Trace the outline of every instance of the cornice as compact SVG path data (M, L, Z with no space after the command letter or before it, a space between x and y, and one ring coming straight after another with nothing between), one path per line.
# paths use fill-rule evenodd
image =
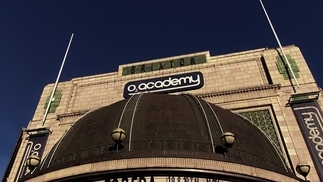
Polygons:
M242 88L229 90L224 91L216 92L201 94L197 94L197 97L201 98L216 97L226 95L238 94L242 93L251 92L267 90L273 89L275 90L279 90L281 86L280 84L273 84L269 85L264 85L249 87Z

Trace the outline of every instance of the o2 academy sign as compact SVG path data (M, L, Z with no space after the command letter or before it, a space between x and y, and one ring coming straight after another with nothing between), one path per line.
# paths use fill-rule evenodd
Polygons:
M181 74L162 77L137 81L127 83L124 88L124 98L127 98L133 95L146 92L157 93L169 93L190 90L197 89L203 87L204 83L203 76L201 72L190 72L192 73Z

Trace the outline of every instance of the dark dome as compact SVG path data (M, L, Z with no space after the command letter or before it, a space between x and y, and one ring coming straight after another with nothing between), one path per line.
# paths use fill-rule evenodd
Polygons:
M229 111L191 95L142 94L133 96L133 97L90 112L76 122L61 140L56 144L48 155L44 160L43 167L38 168L33 175L39 175L52 171L78 165L118 159L139 158L164 157L206 159L236 163L273 171L283 174L291 174L286 167L285 164L273 146L269 141L260 131L248 121L236 115ZM222 133L227 131L234 133L236 137L236 142L229 152L221 145L220 140ZM111 137L111 132L118 127L123 128L127 135L127 139L120 145L117 153L115 144Z

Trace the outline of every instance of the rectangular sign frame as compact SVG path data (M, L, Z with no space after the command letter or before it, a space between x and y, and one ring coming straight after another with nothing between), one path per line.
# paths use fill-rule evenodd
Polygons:
M149 79L141 80L130 82L127 83L124 87L124 98L127 98L133 95L147 92L148 93L170 93L191 90L198 89L204 86L204 82L203 75L201 72L189 72L191 73L180 74L161 77Z
M29 156L34 155L38 155L41 159L46 145L49 134L50 133L42 133L40 134L30 135L27 143L26 148L23 154L23 157L19 166L15 180L16 181L17 181L24 176L30 173L31 172L26 165L26 160Z
M137 74L148 72L163 70L175 68L200 64L206 63L207 61L207 56L204 52L202 55L194 55L188 56L186 55L181 58L171 59L163 61L154 62L148 63L143 63L125 67L122 68L122 76Z
M306 100L308 101L297 102L291 103L291 106L297 121L300 127L303 136L307 145L320 180L323 181L323 124L323 113L321 109L317 100Z

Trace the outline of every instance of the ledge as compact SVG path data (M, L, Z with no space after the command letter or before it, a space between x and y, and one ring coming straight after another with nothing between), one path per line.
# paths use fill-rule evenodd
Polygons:
M26 181L62 181L86 179L104 179L104 177L113 175L120 176L124 173L131 173L135 174L139 172L149 171L152 175L155 172L159 172L159 175L162 171L166 174L173 174L170 172L174 172L199 176L202 175L207 178L208 177L212 178L213 177L220 176L225 179L238 179L252 181L283 181L287 182L296 181L302 181L293 174L285 175L262 169L244 165L227 162L184 158L135 158L133 159L127 159L107 161L95 163L81 165L50 172Z
M250 87L241 88L233 90L229 90L225 91L217 92L202 94L197 94L197 97L201 98L214 97L226 95L237 94L248 92L250 92L266 90L274 89L279 90L281 86L280 84L274 84L270 85L265 85Z
M57 115L57 120L60 120L61 118L68 117L78 116L83 115L89 111L90 110L84 110L82 111L73 112L69 113L61 114Z

